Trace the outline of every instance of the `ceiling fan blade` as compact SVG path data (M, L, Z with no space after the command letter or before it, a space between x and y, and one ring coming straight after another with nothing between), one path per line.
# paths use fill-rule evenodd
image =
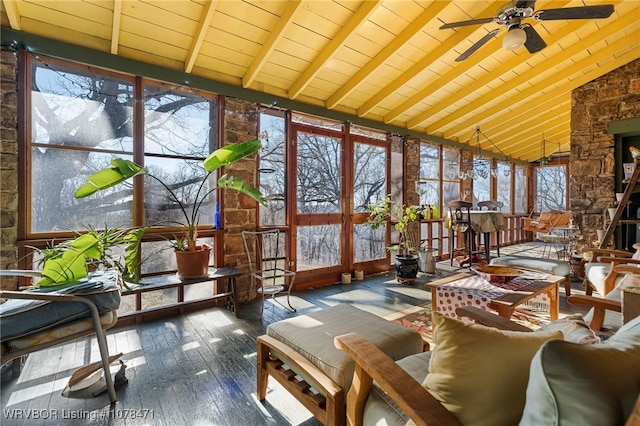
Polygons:
M598 5L594 6L575 7L554 9L540 10L533 15L534 19L539 21L552 20L579 19L593 19L608 18L614 11L614 5Z
M535 4L535 0L523 0L521 1L517 1L515 5L515 7L520 9L529 8L533 9Z
M464 26L476 25L494 22L495 18L491 17L493 18L483 18L472 20L471 20L456 22L451 23L442 25L439 29L441 30L444 29L452 28Z
M544 49L547 45L539 34L530 24L525 24L520 27L526 32L526 37L525 46L530 53L534 53Z
M460 62L468 58L472 54L494 37L501 31L501 27L488 33L472 46L458 57L455 61Z

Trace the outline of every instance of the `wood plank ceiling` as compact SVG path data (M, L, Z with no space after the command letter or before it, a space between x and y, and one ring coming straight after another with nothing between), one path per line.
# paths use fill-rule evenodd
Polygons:
M458 56L499 25L494 23L439 30L443 23L494 16L507 1L349 0L260 0L256 1L156 0L2 0L1 15L2 26L235 85L409 129L465 144L478 126L490 140L480 139L481 148L496 152L493 142L506 156L531 162L541 157L540 146L544 137L548 153L569 149L571 90L640 57L640 0L536 1L535 10L593 5L613 4L616 10L608 19L539 21L527 19L547 43L547 48L531 55L524 47L509 52L501 47L504 30L464 61L456 62Z

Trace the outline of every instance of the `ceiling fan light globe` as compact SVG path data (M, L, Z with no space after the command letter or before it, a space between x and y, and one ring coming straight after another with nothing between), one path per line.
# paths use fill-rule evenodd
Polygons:
M522 29L518 27L515 27L510 29L504 37L502 43L504 49L511 51L515 50L520 47L523 46L526 41L526 32Z

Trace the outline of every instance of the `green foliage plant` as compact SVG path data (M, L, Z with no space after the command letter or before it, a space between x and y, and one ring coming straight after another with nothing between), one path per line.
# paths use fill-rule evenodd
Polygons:
M409 225L419 219L420 211L419 206L407 206L392 202L390 193L384 197L379 199L378 201L367 206L369 214L368 222L373 230L377 229L384 224L386 224L390 221L394 223L394 227L400 234L399 244L387 248L392 251L399 251L399 255L405 255L417 250L419 247L414 247L412 242L408 235Z
M182 231L176 237L174 248L186 251L195 251L198 234L198 220L200 208L207 199L208 195L218 188L227 189L233 189L249 196L262 205L266 205L266 199L259 190L240 178L224 175L218 180L216 187L206 190L205 186L210 175L221 167L231 164L256 152L262 147L259 139L244 142L228 144L214 151L204 160L203 165L206 172L198 188L193 205L190 209L182 203L172 188L156 176L150 173L143 167L131 161L120 158L116 158L111 161L111 166L101 170L88 177L86 182L78 188L75 194L75 198L82 198L119 184L138 175L144 175L155 180L164 187L171 199L179 208L184 219L175 225Z

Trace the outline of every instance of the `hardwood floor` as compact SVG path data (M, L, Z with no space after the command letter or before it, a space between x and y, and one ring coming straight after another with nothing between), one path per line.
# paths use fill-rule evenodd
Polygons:
M263 322L257 319L260 307L257 301L242 306L240 319L222 308L214 308L148 323L111 330L107 335L111 354L122 352L127 368L128 384L117 391L118 401L110 414L107 394L87 399L72 399L60 395L75 368L100 359L94 339L85 339L30 355L18 380L3 380L1 389L2 425L64 424L144 425L318 425L318 421L274 381L270 381L266 402L257 401L255 394L256 380L256 337L264 333L267 325L276 321L342 303L349 303L382 317L430 301L430 293L424 289L424 282L434 277L423 275L414 284L398 284L391 273L368 277L363 281L345 285L339 283L293 293L291 303L298 311L293 314L277 304L266 302ZM448 262L438 263L439 277L451 270ZM579 293L581 284L574 282L574 287ZM561 310L566 311L567 307L563 302Z

